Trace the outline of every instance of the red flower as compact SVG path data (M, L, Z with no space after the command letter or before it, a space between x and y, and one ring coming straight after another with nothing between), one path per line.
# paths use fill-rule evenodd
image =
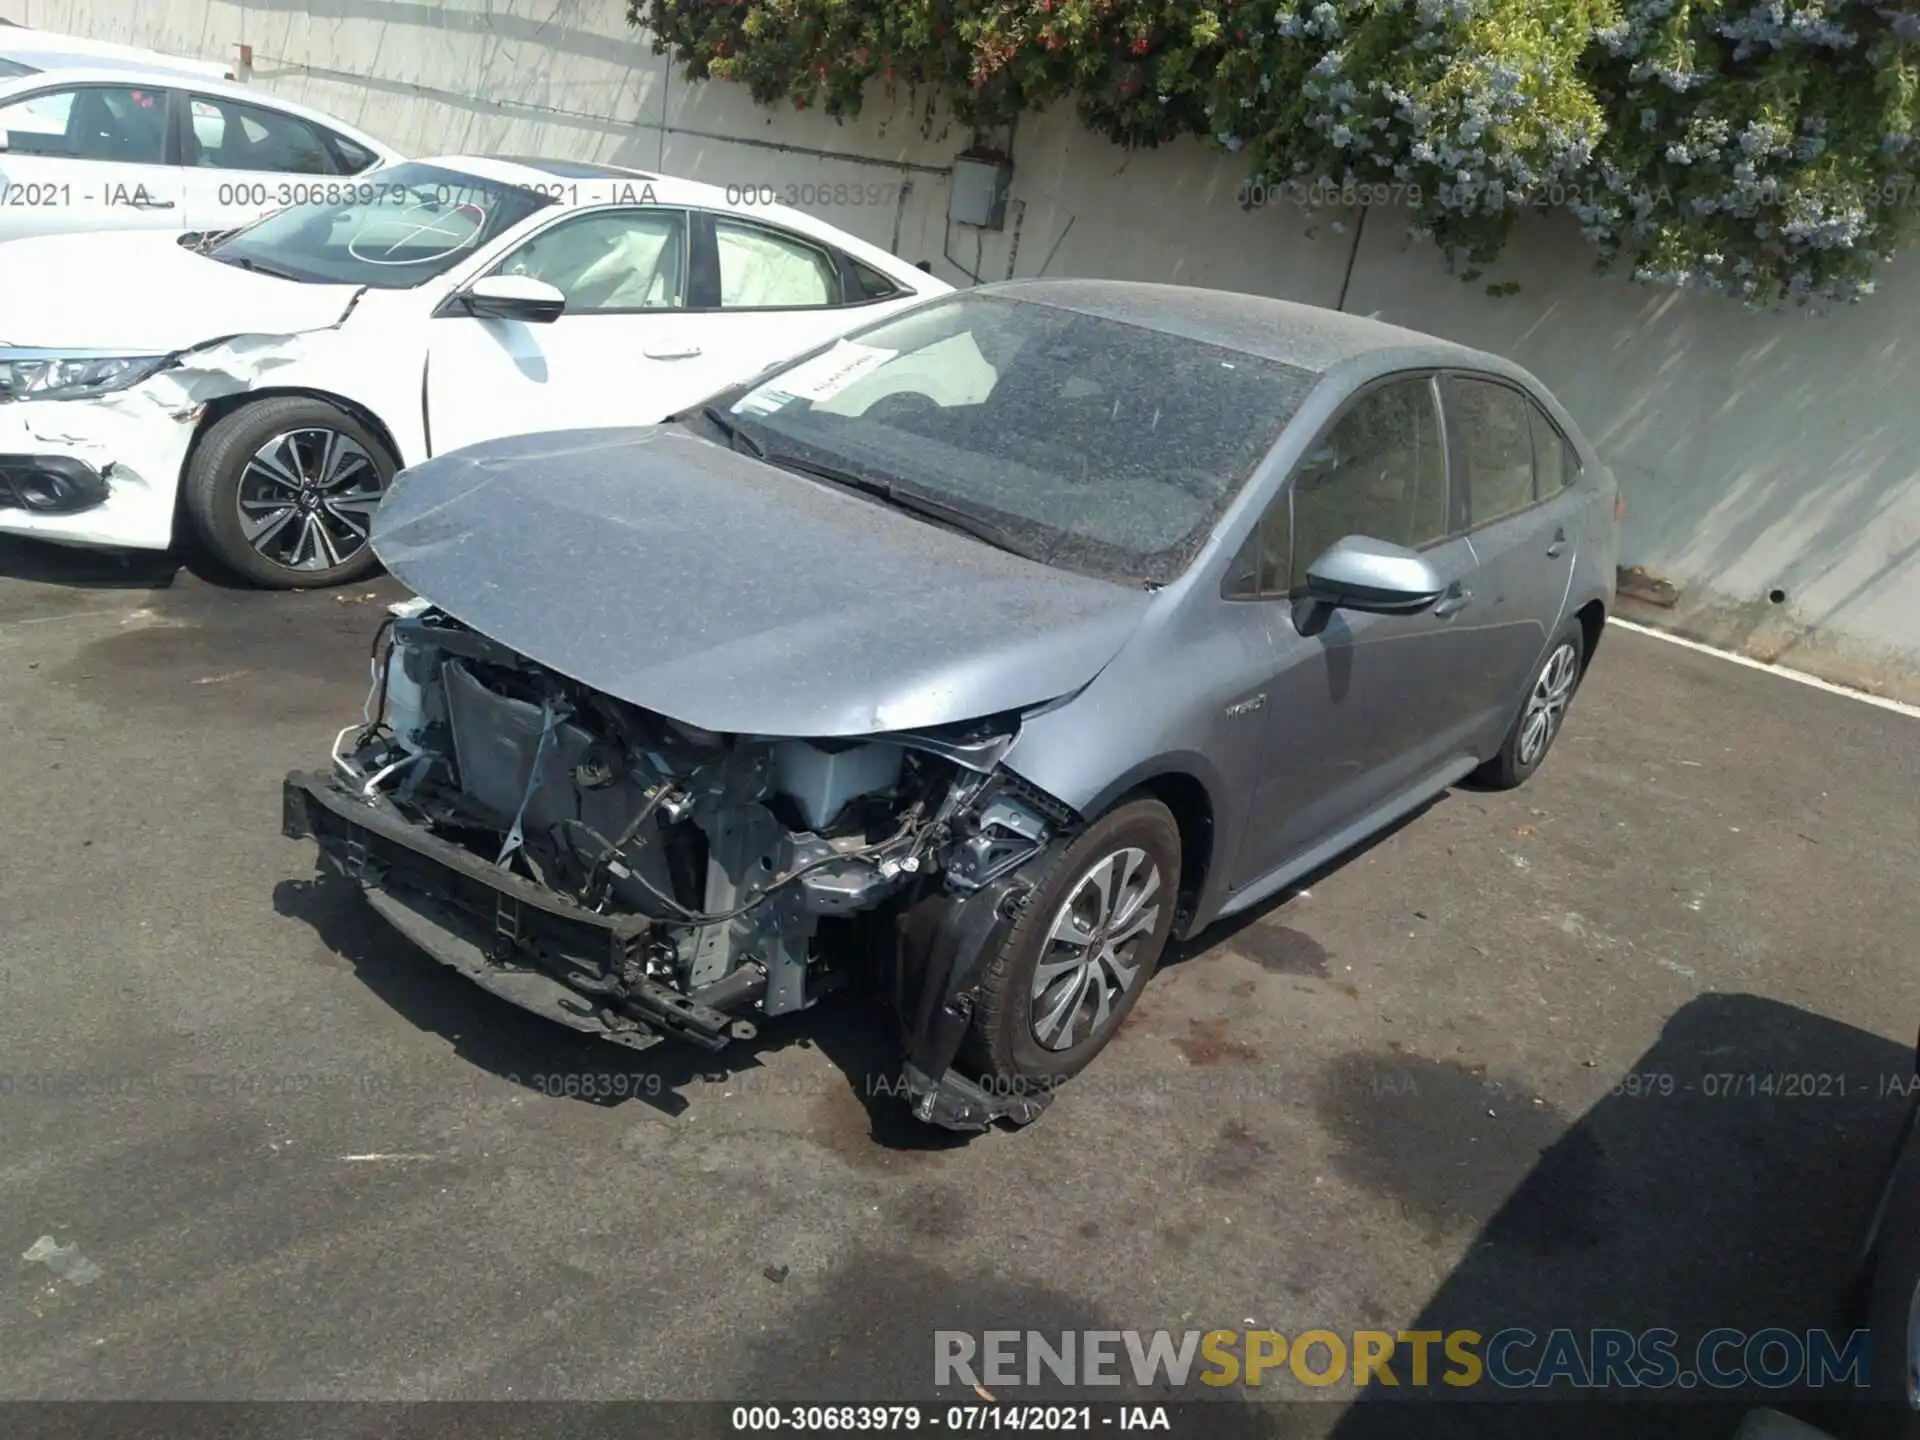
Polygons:
M1134 40L1131 47L1132 53L1136 55L1141 55L1146 53L1149 47L1149 43L1148 39L1141 37Z

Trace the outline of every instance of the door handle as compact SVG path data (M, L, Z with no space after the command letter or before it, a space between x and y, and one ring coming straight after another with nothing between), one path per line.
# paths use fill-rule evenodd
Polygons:
M1557 531L1546 552L1549 558L1556 558L1565 553L1569 546L1569 542L1564 529Z
M146 210L164 210L176 208L176 202L168 201L138 200L128 202L130 208Z
M1455 586L1432 608L1432 615L1441 618L1447 618L1460 612L1472 602L1472 592Z
M646 357L658 360L668 360L699 357L703 351L699 345L670 343L645 348L643 352Z

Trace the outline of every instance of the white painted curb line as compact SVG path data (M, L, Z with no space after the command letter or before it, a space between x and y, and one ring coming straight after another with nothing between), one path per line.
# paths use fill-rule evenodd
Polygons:
M1619 628L1698 652L1714 656L1722 660L1910 717L1920 719L1920 706L1878 696L1829 682L1786 667L1766 663L1630 621L1609 617L1605 628Z

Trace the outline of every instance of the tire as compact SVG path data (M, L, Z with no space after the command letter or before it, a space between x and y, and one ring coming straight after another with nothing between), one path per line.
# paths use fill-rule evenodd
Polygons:
M1577 618L1557 632L1529 680L1516 714L1498 752L1474 773L1472 780L1483 788L1498 790L1512 789L1522 784L1539 769L1556 740L1585 672L1585 636ZM1544 734L1535 734L1535 724L1544 711Z
M196 449L185 476L184 503L196 536L216 562L239 578L270 589L321 588L342 584L372 573L379 564L367 540L374 511L399 466L384 440L356 417L324 401L302 396L279 396L246 403L213 423ZM246 516L267 527L250 540Z
M1117 1032L1156 969L1171 931L1179 892L1181 843L1175 818L1160 801L1142 798L1116 807L1056 854L1045 869L999 952L991 959L968 1037L968 1057L986 1082L1008 1094L1044 1090L1084 1069ZM1066 928L1069 905L1099 933L1097 877L1119 875L1124 887L1116 909L1123 929L1150 907L1155 912L1143 928L1111 950L1098 951L1076 969L1060 970L1036 986L1042 964L1068 964L1087 948L1053 942L1056 925Z
M1868 1377L1870 1398L1861 1406L1857 1434L1863 1440L1913 1440L1920 1435L1920 1405L1910 1398L1910 1392L1920 1394L1920 1378L1912 1374L1916 1346L1920 1346L1920 1199L1920 1144L1908 1139L1895 1170L1865 1286L1864 1322L1871 1338Z

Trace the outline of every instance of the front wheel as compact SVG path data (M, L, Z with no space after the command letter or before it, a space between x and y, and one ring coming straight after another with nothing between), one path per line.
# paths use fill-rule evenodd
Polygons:
M198 536L216 561L240 578L274 589L319 588L350 582L372 572L378 563L369 543L374 514L398 466L382 439L356 417L324 401L304 396L279 396L244 404L215 422L196 449L185 480L185 504Z
M969 1038L969 1056L991 1085L1018 1093L1023 1087L1043 1089L1082 1070L1117 1032L1157 966L1171 932L1180 884L1181 837L1172 814L1156 799L1138 799L1109 812L1055 856L1040 877L998 954L991 959Z

